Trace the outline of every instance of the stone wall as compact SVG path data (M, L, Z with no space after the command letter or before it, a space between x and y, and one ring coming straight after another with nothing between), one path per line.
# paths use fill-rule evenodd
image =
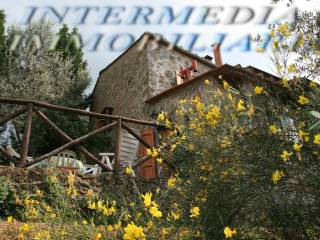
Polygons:
M113 114L138 119L143 119L142 114L144 105L142 104L143 100L148 98L148 82L147 57L147 50L138 50L139 44L136 44L123 55L118 60L105 70L100 75L93 94L93 104L92 111L101 113L105 107L113 107L114 111Z
M134 185L138 186L141 192L155 190L159 186L163 186L165 183L165 179L156 179L147 181L141 178L133 178L122 176L115 179L113 173L106 173L96 176L89 174L76 173L75 178L75 187L80 195L85 195L89 189L93 190L96 194L106 194L110 196L115 195L123 194L123 195L131 193ZM43 168L26 169L0 166L0 176L6 177L14 184L14 188L19 192L34 193L38 189L45 189L45 179L49 176L57 176L61 183L65 184L67 180L66 179L67 173L58 169L41 169Z
M192 98L196 96L200 96L203 102L208 102L211 95L207 92L208 88L204 83L205 80L209 80L211 87L216 88L222 88L221 80L217 79L209 74L204 76L203 76L196 80L184 85L179 88L173 89L175 90L163 95L159 98L149 103L149 111L159 112L161 108L164 111L168 112L170 116L173 116L178 106L180 100L184 99L188 99Z
M139 43L133 46L110 66L102 72L99 78L93 94L93 104L92 111L101 113L105 107L114 107L113 114L137 119L148 120L153 120L151 116L152 110L149 105L145 103L146 100L176 85L176 72L182 66L190 66L193 59L175 50L170 50L164 45L160 44L158 48L154 49L151 43L147 47L142 50L139 49ZM198 61L198 66L199 70L194 76L205 73L212 68ZM136 128L140 128L138 125Z
M149 82L150 90L150 97L154 96L176 85L176 71L179 71L180 67L187 67L191 65L193 59L175 50L169 50L167 46L161 44L156 48L154 48L151 43L148 47L147 57L148 57ZM208 71L212 68L198 61L198 72L193 73L195 77Z

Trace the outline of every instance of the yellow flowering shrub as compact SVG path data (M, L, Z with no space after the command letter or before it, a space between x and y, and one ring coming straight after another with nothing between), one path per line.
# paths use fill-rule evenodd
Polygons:
M303 234L298 219L308 219L306 226L311 236L320 236L314 227L317 221L312 218L312 214L307 214L307 209L311 206L320 211L315 202L306 199L317 199L317 192L319 188L319 176L316 171L320 170L319 152L318 147L320 143L319 125L317 118L320 114L309 112L318 105L315 99L320 100L319 88L311 87L308 80L301 81L298 85L289 87L281 85L280 79L278 86L258 79L252 80L252 85L243 87L231 85L222 75L220 89L211 89L207 85L209 100L204 101L199 97L184 101L177 109L173 126L177 126L178 131L173 131L162 141L168 146L175 146L174 150L162 151L162 158L171 160L177 167L179 173L167 179L167 187L172 200L184 208L189 207L189 223L184 212L174 221L176 211L173 207L167 216L167 220L176 222L183 221L194 233L198 232L207 239L233 238L238 239L264 239L272 231L271 239L281 239L286 234L291 237ZM288 220L285 216L293 211L296 215L293 220L288 221L293 225L289 230L286 224ZM290 66L291 73L297 70ZM302 102L296 100L303 95ZM195 219L202 224L194 223ZM305 187L306 191L300 190Z

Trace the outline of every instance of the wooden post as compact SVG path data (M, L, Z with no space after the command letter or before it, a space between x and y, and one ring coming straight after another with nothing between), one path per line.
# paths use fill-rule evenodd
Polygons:
M157 146L159 145L159 135L158 128L156 127L151 127L153 128L154 136L154 145ZM159 178L160 176L160 164L158 164L158 162L155 158L155 166L156 178Z
M29 148L29 144L31 129L32 122L33 104L31 103L29 103L27 109L27 113L25 126L21 149L20 154L20 165L22 166L26 164L27 160L27 156Z
M122 120L120 116L117 121L116 135L115 148L115 156L114 167L114 171L117 175L119 173L120 169L120 152L121 136Z

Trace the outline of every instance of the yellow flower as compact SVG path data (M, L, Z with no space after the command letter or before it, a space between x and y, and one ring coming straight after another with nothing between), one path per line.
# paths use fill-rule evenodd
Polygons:
M271 125L270 127L269 125L269 129L271 133L275 135L277 132L278 131L275 125Z
M316 82L310 81L309 86L310 88L314 88L318 86L318 84Z
M172 144L170 148L171 153L172 152L176 149L177 145L178 144Z
M180 105L187 103L187 100L185 99L181 99L180 101L179 99L179 104L182 104Z
M134 171L131 167L131 166L127 167L126 166L125 173L128 175L133 175Z
M177 180L176 178L172 176L172 177L169 178L167 182L168 188L171 189L175 187Z
M149 229L153 228L154 224L150 219L147 223L147 228Z
M29 225L27 224L25 224L19 229L24 232L28 232L30 229Z
M297 69L295 65L294 64L290 64L288 67L288 71L289 73L293 73L297 72Z
M316 134L314 137L314 144L319 145L320 145L320 134Z
M165 116L163 112L162 112L158 114L157 120L160 121L164 121L165 120Z
M94 201L93 204L90 200L88 203L88 207L87 205L88 209L94 210L95 208L96 210L96 205Z
M109 208L105 207L103 209L103 214L107 216L109 216L113 215L116 211L116 210L113 206Z
M15 221L15 220L12 216L8 216L10 217L7 217L7 223L14 223Z
M197 218L198 218L200 214L200 210L199 207L193 207L190 211L191 214L190 217Z
M87 225L89 223L85 220L82 220L82 225Z
M300 150L303 145L301 144L295 143L293 146L294 150L298 152L300 152Z
M242 111L246 109L245 108L243 100L239 100L239 102L238 102L236 110L238 111Z
M229 228L230 227L225 227L224 232L226 238L232 238L235 234L236 236L237 232L236 229L231 230L233 229Z
M223 81L223 86L225 90L226 88L226 90L230 88L230 85L227 83L229 82Z
M286 88L289 88L289 81L285 79L282 79L281 81L281 85Z
M147 149L146 152L147 155L150 156L152 155L152 153L151 149Z
M118 223L114 225L114 230L117 231L121 228L121 222L119 221Z
M146 238L146 237L143 231L143 228L135 225L132 221L131 223L127 225L124 229L124 231L123 240L145 240Z
M301 139L304 139L305 142L308 142L309 140L309 135L308 137L309 133L304 132L303 130L299 130L298 134Z
M58 181L57 177L55 176L50 176L50 178L49 178L52 184L53 183L57 183Z
M283 151L282 155L280 155L284 162L287 162L288 161L290 157L293 153L290 152L289 154L289 152L285 150L286 151Z
M309 103L309 99L302 95L300 96L299 97L298 103L302 105L305 105Z
M158 149L153 147L152 150L152 157L155 158L159 155Z
M272 178L273 182L276 184L279 182L284 175L283 171L281 170L282 171L277 170L273 173Z
M167 128L171 128L171 124L172 124L169 119L166 119L165 121L165 125Z
M37 189L36 191L36 195L40 197L43 197L43 194L41 190Z
M167 219L168 221L175 220L179 220L181 216L182 215L178 212L171 211L171 213L169 213Z
M96 210L103 211L105 207L104 204L104 200L98 200L96 207L98 209Z
M254 90L256 94L260 95L261 94L262 94L264 89L262 89L264 88L260 86L256 86Z
M160 164L164 163L163 162L163 160L160 156L160 158L157 158L157 162Z
M277 31L284 36L288 36L287 37L291 35L290 28L289 29L289 24L287 23L283 23L282 25L281 23L278 27Z
M220 109L218 106L215 105L211 107L211 108L206 115L206 119L213 127L216 126L216 125L220 119L221 118L221 114Z
M102 234L101 233L97 233L95 236L94 240L100 240L102 238Z
M210 81L208 80L206 80L204 81L205 85L209 85L210 83Z
M108 232L110 232L114 231L114 227L112 225L108 225L107 228L106 228Z
M156 206L152 206L149 210L150 213L153 217L160 218L162 217L162 212L158 210L158 209Z
M141 196L143 199L145 207L150 207L152 202L152 193L147 192L147 194L146 192L143 196L143 193Z

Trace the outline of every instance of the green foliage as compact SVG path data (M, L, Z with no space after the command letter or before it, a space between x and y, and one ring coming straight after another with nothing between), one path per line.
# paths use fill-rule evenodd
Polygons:
M48 22L38 22L24 28L17 26L9 27L8 34L4 39L8 44L3 46L7 52L15 36L21 36L19 44L9 53L10 64L7 69L8 75L6 76L0 72L0 93L1 97L30 99L43 101L69 107L85 109L89 106L85 92L89 86L91 79L87 70L85 61L83 59L82 49L78 47L72 35L76 35L78 30L74 29L70 34L66 25L59 31L60 39L54 52L50 48L55 34L52 24ZM30 155L34 156L43 154L63 144L63 141L58 137L42 122L38 119L34 117L32 125ZM69 135L74 138L78 137L86 133L91 129L89 119L81 117L75 114L69 114L51 111L43 112L59 127ZM18 118L13 123L14 127L10 131L10 137L15 149L19 149L24 126L24 118ZM103 135L88 143L89 150L103 151L106 141ZM0 111L0 115L7 114L15 110L11 108L6 108L2 105ZM33 36L39 36L41 40L41 46L40 48L35 44ZM0 37L2 28L0 26ZM2 46L0 42L0 52Z
M80 46L76 45L82 43L76 40L80 40L80 39L77 28L74 28L69 34L69 29L67 25L65 23L62 28L60 30L58 34L59 38L59 40L56 46L55 51L56 51L62 54L63 58L71 58L73 63L73 72L76 77L80 70L85 68L86 64L83 59L83 54L82 50Z
M15 196L16 196L15 192L16 192L13 184L9 179L3 176L0 176L0 217L2 217L13 214L17 214L17 210L15 206L16 206L15 201Z
M6 72L7 60L7 53L6 44L5 27L5 14L3 10L0 10L0 74L4 74Z

